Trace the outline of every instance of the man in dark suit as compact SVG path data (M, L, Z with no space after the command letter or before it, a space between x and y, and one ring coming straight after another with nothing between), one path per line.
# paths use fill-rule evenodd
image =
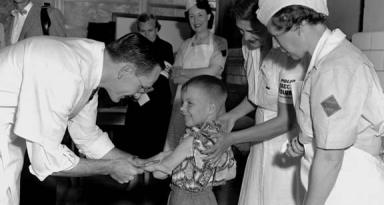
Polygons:
M62 14L58 9L48 6L46 6L46 10L47 16L41 13L42 8L40 5L36 5L31 2L31 0L13 0L16 9L12 10L10 17L7 20L7 24L5 27L5 39L6 45L10 45L29 37L36 36L44 35L44 31L43 26L45 26L49 35L56 36L66 36L64 18Z
M137 20L138 32L154 43L153 44L153 49L154 49L159 62L161 62L163 69L162 73L153 86L154 90L145 94L140 96L136 96L136 100L129 101L126 117L126 133L136 137L129 138L129 141L118 143L116 143L124 149L129 150L141 158L148 158L162 151L167 131L171 109L171 94L168 77L168 70L170 65L172 65L174 60L172 46L167 42L158 37L158 33L160 26L155 16L151 14L144 13L139 16ZM149 125L151 129L147 129ZM168 68L165 67L167 63Z

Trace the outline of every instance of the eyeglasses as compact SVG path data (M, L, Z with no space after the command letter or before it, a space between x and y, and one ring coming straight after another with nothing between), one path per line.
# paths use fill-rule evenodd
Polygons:
M138 93L142 93L142 94L150 92L154 90L155 89L151 86L144 86L142 82L138 76L135 77L138 79L140 86L140 87L137 92Z

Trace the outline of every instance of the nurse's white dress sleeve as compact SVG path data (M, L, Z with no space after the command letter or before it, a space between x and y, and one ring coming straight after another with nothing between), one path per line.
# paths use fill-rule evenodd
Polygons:
M67 125L69 114L74 106L75 102L82 93L82 87L81 80L75 77L70 73L65 71L66 69L58 65L55 67L48 67L47 59L43 62L37 58L36 61L32 61L24 65L23 80L21 84L18 104L15 122L14 133L27 140L27 149L31 164L30 169L31 173L37 176L40 180L44 180L46 177L54 172L71 169L77 165L79 158L70 150L65 146L61 144ZM72 66L69 62L61 66Z
M311 93L310 102L315 138L317 147L325 149L342 149L353 145L357 137L359 120L361 120L363 107L372 84L367 76L371 75L366 68L362 65L349 68L340 64L333 63L333 65L323 65L318 74L311 81ZM330 70L327 66L332 67Z
M71 137L81 153L87 156L88 158L97 159L101 158L112 149L114 148L114 146L107 134L100 129L96 125L98 98L96 93L88 103L74 118L69 121L68 128Z

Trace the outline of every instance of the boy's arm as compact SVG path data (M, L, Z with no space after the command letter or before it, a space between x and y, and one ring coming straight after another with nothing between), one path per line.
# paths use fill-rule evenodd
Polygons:
M185 159L189 156L192 156L193 148L193 137L187 137L181 142L171 154L165 157L160 163L171 171Z

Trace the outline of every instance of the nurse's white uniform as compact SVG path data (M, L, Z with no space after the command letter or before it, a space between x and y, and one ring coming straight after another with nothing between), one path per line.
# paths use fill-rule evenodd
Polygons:
M303 194L298 182L299 172L299 160L285 157L280 151L283 143L289 139L297 135L297 131L295 130L263 142L254 144L251 148L247 162L244 175L238 205L289 205L300 204ZM291 87L291 83L302 80L305 73L305 65L296 63L278 49L272 49L263 60L262 64L260 67L260 50L248 50L246 46L243 46L243 52L248 80L249 91L248 95L248 99L257 106L256 115L256 124L264 122L277 116L277 112L278 102L292 104Z
M20 174L23 163L24 152L27 148L31 163L30 172L42 180L52 173L71 169L77 165L79 158L69 149L65 146L60 144L65 133L67 126L73 140L81 153L85 154L89 158L101 158L114 147L107 134L102 132L96 125L97 105L97 96L89 100L92 90L96 88L100 81L102 71L104 44L96 41L80 39L70 39L33 37L6 48L0 52L0 180L0 205L19 205L19 190Z
M342 166L334 186L325 204L330 205L346 204L351 205L384 205L384 165L379 156L384 128L384 95L378 79L372 64L361 52L345 39L345 35L338 29L334 31L326 30L320 39L313 54L304 82L301 86L301 95L295 107L296 109L298 122L302 131L300 138L301 142L305 143L305 154L302 160L301 177L305 187L308 187L308 174L314 154L314 147L325 149L345 149Z

